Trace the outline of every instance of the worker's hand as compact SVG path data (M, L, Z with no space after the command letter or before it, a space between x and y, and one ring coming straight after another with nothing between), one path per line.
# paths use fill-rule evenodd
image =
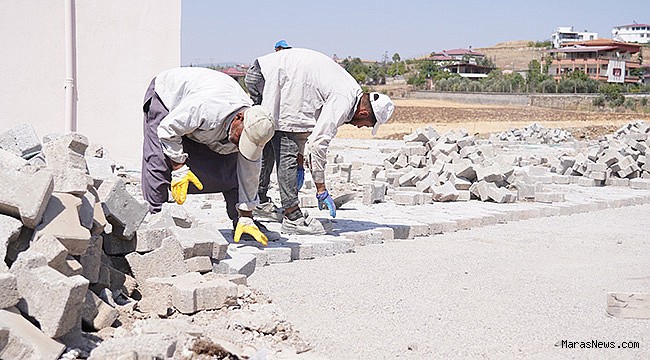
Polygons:
M187 165L183 165L181 168L172 171L171 191L174 199L180 206L185 202L187 194L189 182L191 182L200 190L204 189L202 184L189 168Z
M297 170L297 190L299 191L302 187L304 184L304 168L300 167L298 167Z
M326 189L325 191L321 193L317 193L316 198L317 196L319 210L323 210L326 206L329 210L331 218L336 218L336 207L332 198L328 192Z
M267 245L268 240L267 236L262 233L254 222L252 218L243 216L238 219L238 222L235 230L234 241L239 242L241 237L244 232L250 235L258 242L265 246Z

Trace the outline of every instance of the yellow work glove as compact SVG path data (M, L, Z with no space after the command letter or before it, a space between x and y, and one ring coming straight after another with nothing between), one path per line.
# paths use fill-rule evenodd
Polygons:
M199 190L203 190L203 185L186 164L180 168L172 171L171 191L174 199L181 206L186 200L189 182L192 182Z
M254 222L252 218L248 217L241 217L238 219L238 223L235 230L234 241L239 242L241 237L244 232L250 235L258 242L265 246L267 245L268 240L267 236L262 233Z

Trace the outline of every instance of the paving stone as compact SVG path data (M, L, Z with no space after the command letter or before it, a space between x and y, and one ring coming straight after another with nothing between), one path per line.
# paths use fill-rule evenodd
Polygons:
M0 214L0 272L8 270L4 260L7 255L7 252L9 244L17 240L19 236L21 231L22 225L21 221L9 216L3 215Z
M22 252L12 266L10 271L16 276L19 291L22 297L18 304L20 310L38 321L44 333L53 338L58 338L65 335L76 327L80 326L79 317L86 292L89 284L88 280L79 275L68 277L47 266L47 259L39 253Z
M213 262L213 272L223 274L243 274L249 277L255 271L257 259L255 255L244 253L233 253L228 255L228 258L222 259L217 262Z
M385 196L387 189L386 183L378 182L372 182L372 183L364 185L364 190L362 202L367 205L384 202Z
M453 220L435 220L428 224L431 234L439 234L455 232L458 228L457 222Z
M48 171L38 171L33 174L28 174L15 171L10 170L0 172L0 183L4 184L0 189L0 214L8 215L20 219L24 225L32 229L40 223L53 190L53 183L52 174Z
M112 179L117 176L113 173L113 168L110 160L106 158L102 158L92 157L86 156L85 159L89 176L93 179L93 187L98 188L104 180L108 179Z
M37 252L45 256L48 266L62 273L69 271L67 261L68 251L64 245L55 237L51 235L45 235L40 237L29 247L28 251L33 252Z
M90 233L88 229L83 227L80 223L78 210L82 203L80 199L72 194L55 192L51 196L44 214L42 223L36 229L36 236L54 236L64 245L70 254L75 255L81 255L86 251L90 238Z
M451 182L446 182L439 186L435 186L431 187L432 197L433 200L438 202L453 201L457 200L459 196L459 192L458 191Z
M29 166L28 161L17 155L4 149L0 148L0 169L7 169L17 171L23 171L27 172Z
M312 254L314 258L330 256L335 256L335 245L333 242L325 240L321 236L303 235L301 236L294 236L290 237L290 241L299 243L304 244L311 245L312 249Z
M185 260L185 264L186 263L190 272L195 272L204 273L212 271L213 266L212 265L212 261L210 256L196 256L198 257L193 257Z
M41 151L42 147L41 141L33 128L30 124L20 124L5 132L0 135L0 148L10 152L25 159L28 159Z
M410 191L397 191L391 196L394 202L399 205L405 205L409 206L421 204L421 192L414 191Z
M169 229L173 236L177 239L183 250L184 259L187 259L198 256L207 256L209 257L213 255L213 247L215 239L215 233L202 228L195 227L186 229L178 227L174 227Z
M363 246L373 244L380 244L384 242L383 233L379 231L371 230L364 230L366 231L361 231L341 232L340 235L345 237L354 241L355 246Z
M113 233L126 239L132 239L148 211L148 204L142 203L133 198L127 191L124 182L120 179L108 179L102 183L98 191L98 195L103 207L106 218L113 226Z
M186 314L191 314L203 310L209 310L218 309L234 301L237 297L237 285L230 281L223 279L215 279L209 280L197 273L189 273L172 279L171 297L173 306L180 312Z
M267 255L268 260L268 264L282 263L286 263L291 262L292 258L292 252L291 248L285 247L266 246L263 250Z
M0 348L0 353L3 359L26 359L55 360L59 358L65 349L64 345L52 339L22 316L16 307L8 309L0 309L0 328L8 329L8 337L6 345Z
M145 279L152 277L163 277L178 276L187 273L189 270L184 261L183 249L177 240L172 237L170 237L163 240L161 247L146 254L142 255L134 252L127 255L125 257L129 264L135 278L139 283L143 283Z
M0 309L8 308L14 306L18 303L21 296L18 290L16 277L14 274L5 272L0 272Z
M171 359L176 351L178 341L176 336L171 334L143 334L118 338L114 337L106 339L97 347L93 349L88 360L125 359Z
M132 240L128 240L118 236L112 233L108 233L103 235L103 245L102 243L103 251L108 255L124 255L129 254L136 251L137 242Z
M109 305L92 292L93 291L88 290L85 296L81 314L82 322L88 326L96 330L100 330L112 325L118 317L118 311Z
M650 190L650 180L648 179L630 179L629 182L629 186L631 189L635 189Z
M80 255L79 261L82 266L83 270L82 275L92 283L96 283L98 280L101 261L102 248L103 244L103 239L101 235L95 235L90 238L89 244L84 254Z

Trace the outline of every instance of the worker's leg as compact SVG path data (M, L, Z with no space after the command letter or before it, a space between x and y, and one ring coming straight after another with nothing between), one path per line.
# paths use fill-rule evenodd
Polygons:
M299 146L294 140L292 133L281 131L276 131L273 139L276 153L277 169L277 177L282 207L285 209L285 214L287 214L287 210L294 210L299 204L296 178L297 174L297 155L299 150Z
M163 152L157 133L157 128L161 121L168 113L167 109L155 92L154 84L154 80L152 80L149 87L146 92L143 106L144 116L143 132L144 136L143 147L142 172L141 184L143 196L150 206L149 210L153 213L160 211L163 203L167 202L168 198L168 191L171 179L171 167Z
M228 215L231 220L236 220L238 216L236 206L238 199L237 162L238 153L224 155L216 153L205 145L183 137L183 149L188 154L187 165L203 184L204 188L201 192L190 182L187 193L193 194L214 193L223 193L226 201L226 206Z
M259 183L258 190L258 195L261 203L265 203L270 202L267 193L269 188L270 182L271 173L272 173L275 161L275 156L272 141L268 141L263 150L262 161Z

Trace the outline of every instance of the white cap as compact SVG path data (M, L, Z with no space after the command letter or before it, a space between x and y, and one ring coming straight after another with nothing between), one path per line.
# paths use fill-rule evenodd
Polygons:
M273 136L275 130L275 126L271 112L264 107L259 105L255 105L248 109L244 112L243 129L238 145L239 151L245 158L251 161L256 161L260 159L264 146Z
M372 136L376 135L379 126L386 123L392 114L394 110L394 105L390 98L386 95L375 92L371 92L369 95L371 104L376 120L376 122L372 130Z

